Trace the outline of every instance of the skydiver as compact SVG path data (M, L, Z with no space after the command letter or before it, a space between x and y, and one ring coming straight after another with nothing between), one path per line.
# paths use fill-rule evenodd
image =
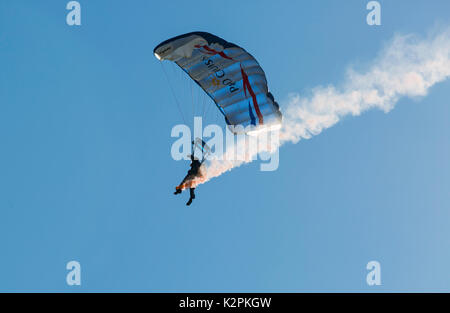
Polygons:
M192 182L197 178L201 178L202 175L200 171L200 168L202 164L194 155L190 155L191 160L190 169L189 169L187 174L179 186L176 187L176 192L175 190L174 195L180 194L181 193L183 189L189 188L190 192L190 197L186 205L189 206L191 205L193 199L195 199L195 192L194 194L195 187L192 187Z

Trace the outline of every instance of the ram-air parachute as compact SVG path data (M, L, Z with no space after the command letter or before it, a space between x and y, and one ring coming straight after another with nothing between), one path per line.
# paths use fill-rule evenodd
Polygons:
M160 60L166 60L173 61L187 73L209 96L223 115L228 126L242 125L248 134L262 130L278 129L281 124L282 116L277 103L268 89L267 82L264 71L254 57L240 47L223 39L206 32L192 32L166 40L154 48L154 54ZM228 127L235 133L242 132L242 128Z

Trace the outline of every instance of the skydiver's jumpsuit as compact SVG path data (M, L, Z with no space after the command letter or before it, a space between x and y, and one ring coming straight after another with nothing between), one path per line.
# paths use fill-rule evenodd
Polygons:
M199 160L195 159L193 155L191 155L191 162L190 167L191 167L187 174L179 186L176 187L176 191L174 193L175 195L181 193L182 191L182 187L186 182L191 181L197 177L198 175L199 177L199 171L201 166L201 162ZM188 207L191 204L193 199L195 199L195 192L194 194L195 186L193 189L191 186L190 191L190 197L188 202L187 203Z

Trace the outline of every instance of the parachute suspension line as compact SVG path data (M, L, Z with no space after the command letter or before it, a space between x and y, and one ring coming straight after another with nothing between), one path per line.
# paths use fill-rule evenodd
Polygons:
M209 107L206 107L205 103L205 101L206 103L205 98L202 99L203 114L205 117L205 119L208 115L209 109Z
M216 115L216 122L219 126L219 122L223 121L222 118L224 117L222 113L220 112L222 111L216 110L215 109L216 113L215 111Z
M210 110L211 107L214 107L214 103L211 103L211 100L209 96L204 95L203 100L203 109L204 115L208 117L208 121L209 123L213 123L214 114L214 110Z
M198 106L200 109L201 110L203 102L203 97L205 96L205 92L199 88L197 88L197 100ZM207 121L205 114L202 113L201 117L202 116L205 122L206 125Z
M197 102L198 102L200 107L202 107L203 103L203 101L205 94L203 90L200 89L202 88L197 88ZM203 113L202 115L205 119L206 122L206 117Z
M185 125L187 125L183 112L182 112L180 104L177 98L174 90L167 73L165 69L163 63L162 65L162 61L160 61L161 66L165 76L167 80L172 94L174 98L181 116Z
M205 109L205 102L203 97L202 100L203 100L201 105L202 107L202 116L205 116L206 118Z
M197 108L201 108L201 104L199 102L200 99L198 90L197 86L193 86L195 87L194 92L194 102ZM203 114L202 117L203 118L204 118ZM198 111L200 111L199 109Z
M202 116L205 116L205 108L204 101L201 106L202 108Z
M191 94L192 108L192 116L194 119L195 115L195 106L193 92L193 83L191 79L190 82L190 90Z

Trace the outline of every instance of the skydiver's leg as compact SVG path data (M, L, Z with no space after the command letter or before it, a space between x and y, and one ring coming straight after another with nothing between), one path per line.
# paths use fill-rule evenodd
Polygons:
M185 187L184 186L186 182L190 177L189 175L186 175L184 179L182 181L179 186L176 187L176 192L175 190L174 195L176 195L182 193L182 191Z
M189 200L186 204L188 207L192 202L192 200L195 199L195 195L194 190L196 188L190 188L190 196Z

